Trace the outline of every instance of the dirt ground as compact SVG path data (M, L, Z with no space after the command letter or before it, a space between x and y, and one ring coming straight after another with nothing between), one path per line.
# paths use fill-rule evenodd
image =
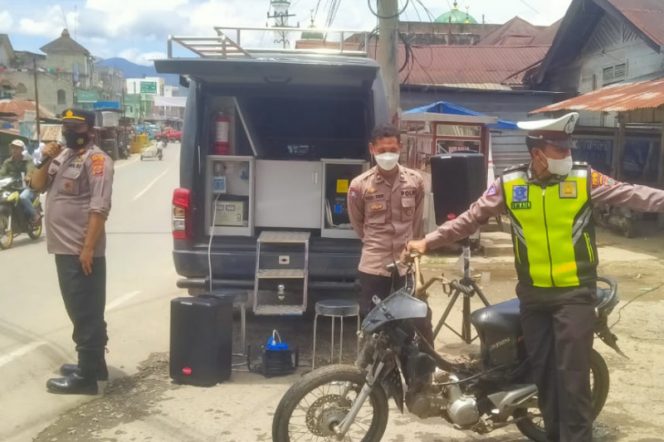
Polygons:
M296 374L285 377L266 379L262 376L246 372L246 367L234 371L231 381L212 388L200 388L173 384L168 377L168 354L151 353L134 376L114 379L113 374L105 394L94 398L62 415L35 437L35 441L137 441L141 440L236 441L271 440L271 417L281 395L300 375L310 369L311 317L295 320L250 317L248 342L255 346L263 342L274 327L291 343L300 347L302 366ZM641 237L630 239L603 230L598 233L600 274L617 279L621 301L609 321L623 351L630 357L626 360L596 339L595 347L604 357L610 369L611 385L608 400L595 425L595 439L599 441L664 441L664 280L664 232L646 228ZM417 440L426 441L486 440L506 442L524 440L515 428L510 428L483 436L456 431L440 419L420 420L410 415L401 415L392 405L390 421L384 440L395 441ZM508 234L487 235L487 256L473 257L473 273L480 275L486 295L492 303L513 297L515 281ZM424 274L430 276L443 270L448 277L455 277L459 267L453 255L428 258ZM436 343L439 351L454 355L468 350L449 330L444 329ZM436 318L442 313L448 299L439 288L432 292L430 301ZM348 325L344 344L346 360L351 362L353 346L352 326ZM460 322L460 305L455 307L450 323L454 329ZM325 363L330 348L321 343L319 363ZM329 337L328 321L322 321L321 336ZM473 307L480 306L474 298Z

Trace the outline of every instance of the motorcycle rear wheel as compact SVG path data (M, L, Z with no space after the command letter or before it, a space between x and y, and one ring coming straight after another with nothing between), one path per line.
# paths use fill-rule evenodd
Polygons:
M12 221L11 216L4 214L0 215L0 249L7 249L11 247L13 242L14 234L11 225Z
M273 442L289 442L293 440L327 440L334 441L338 440L332 430L334 425L338 425L349 410L352 402L365 383L365 374L354 366L338 365L331 365L310 372L290 387L279 403L273 419L272 434ZM365 442L379 441L383 435L387 425L389 409L386 396L381 386L375 386L343 440L361 440ZM343 396L344 385L350 385L350 391ZM366 415L367 407L371 408L370 422L365 422L370 418ZM318 391L319 395L314 394Z
M597 351L593 349L590 356L591 398L594 417L595 419L602 410L608 396L610 381L608 366L602 357ZM522 418L515 424L521 433L530 439L537 442L547 442L543 419L538 409L538 415L524 418L528 413L527 409L517 409L514 414L515 419Z

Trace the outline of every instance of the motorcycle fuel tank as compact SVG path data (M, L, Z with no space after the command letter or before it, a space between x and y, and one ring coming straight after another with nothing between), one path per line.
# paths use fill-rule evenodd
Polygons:
M471 316L471 321L477 330L481 341L481 354L484 365L488 368L514 363L518 361L518 338L522 333L519 315L519 302L516 298L508 301L492 305L473 312Z
M400 289L375 306L373 310L371 310L362 323L362 328L365 332L372 333L381 326L392 321L427 318L427 304L419 299L412 297L407 289Z

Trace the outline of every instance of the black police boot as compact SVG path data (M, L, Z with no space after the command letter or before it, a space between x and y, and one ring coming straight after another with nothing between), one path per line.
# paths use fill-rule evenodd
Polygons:
M108 369L105 360L102 355L98 362L97 371L97 381L108 381ZM67 376L75 372L79 372L79 368L78 364L63 364L60 368L60 375Z
M52 378L47 381L47 389L50 393L59 394L79 394L96 395L98 392L98 387L96 377L91 375L83 376L77 371L76 371L68 375L60 378Z

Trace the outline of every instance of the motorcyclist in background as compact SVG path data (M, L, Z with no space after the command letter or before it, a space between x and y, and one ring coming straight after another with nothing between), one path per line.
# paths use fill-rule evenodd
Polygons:
M10 143L10 157L5 160L0 168L0 177L12 177L16 182L21 184L20 202L26 214L31 221L36 224L39 220L40 216L33 206L33 201L35 197L35 193L27 185L34 170L34 166L32 158L25 159L23 155L25 148L25 143L17 138Z

